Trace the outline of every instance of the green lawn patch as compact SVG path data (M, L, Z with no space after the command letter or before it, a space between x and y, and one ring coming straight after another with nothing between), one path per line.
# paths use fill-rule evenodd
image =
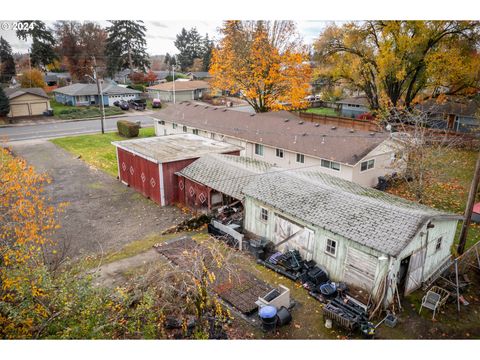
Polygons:
M335 110L335 109L323 107L320 107L316 108L310 108L305 111L308 113L316 114L318 115L333 116L338 117L339 115Z
M115 132L102 134L82 135L61 138L50 140L55 144L77 156L81 156L82 160L95 167L115 177L117 176L118 171L115 147L110 142L115 141L126 140ZM154 128L141 128L139 138L155 136Z
M478 153L472 150L456 149L448 149L445 153L440 156L435 163L437 176L429 181L426 190L425 205L441 210L462 215L465 209L470 183L473 177L476 159ZM407 186L400 181L395 187L389 190L389 192L401 197L414 201L413 195L409 193ZM469 231L467 241L466 248L468 248L480 240L480 225L476 224L472 224ZM458 226L456 240L458 240L459 231L463 222L460 221Z
M101 109L97 106L70 106L59 103L52 99L49 104L54 111L54 116L59 119L65 120L70 119L85 119L97 117L101 117ZM105 107L105 115L108 116L116 115L120 115L125 112L119 108L115 107Z

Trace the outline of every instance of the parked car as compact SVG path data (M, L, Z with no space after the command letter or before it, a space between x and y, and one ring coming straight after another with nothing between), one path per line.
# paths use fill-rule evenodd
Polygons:
M131 108L135 110L145 110L146 108L146 102L143 100L130 100L128 103L130 108Z
M152 108L161 108L161 100L159 99L153 99L152 102Z
M118 100L114 102L113 105L119 107L123 110L129 110L130 107L128 102L124 100Z

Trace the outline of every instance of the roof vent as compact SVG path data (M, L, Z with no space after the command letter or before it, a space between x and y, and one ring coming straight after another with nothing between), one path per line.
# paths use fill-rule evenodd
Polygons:
M301 125L304 124L304 121L301 121L297 124Z
M289 122L291 120L287 118L283 120L285 121L283 122Z
M355 131L353 128L349 130L350 133L354 133Z
M222 110L222 112L226 112L228 110L226 108Z
M198 107L200 105L196 104L195 103L194 107Z
M370 136L374 136L375 134L376 133L372 132L371 131Z
M215 107L213 108L211 109L213 110L217 110L219 108Z
M252 117L255 116L255 113L253 113L249 115Z
M186 105L184 106L189 106L191 104L188 102L183 103Z
M303 133L302 136L307 136L307 133Z
M321 125L319 123L314 123L316 124L313 126L318 127Z
M335 130L338 128L336 126L332 126L331 129L331 130Z
M203 107L206 109L207 109L210 107L208 106Z

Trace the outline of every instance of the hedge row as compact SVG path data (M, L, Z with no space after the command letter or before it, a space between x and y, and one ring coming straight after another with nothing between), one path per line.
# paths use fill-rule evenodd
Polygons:
M120 135L129 138L136 137L139 135L140 125L136 123L126 120L121 120L117 121L117 128Z

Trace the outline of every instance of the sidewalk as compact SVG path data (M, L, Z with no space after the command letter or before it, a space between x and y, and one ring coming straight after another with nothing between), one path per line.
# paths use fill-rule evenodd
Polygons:
M85 118L77 119L57 119L50 117L45 117L36 117L31 119L19 120L22 121L18 123L4 124L0 124L0 128L17 127L36 125L55 124L70 122L75 122L93 120L100 120L102 117ZM130 113L126 113L119 115L106 116L105 119L111 119L129 117L146 116L150 116L154 115L157 111L148 110L143 111L137 111Z

